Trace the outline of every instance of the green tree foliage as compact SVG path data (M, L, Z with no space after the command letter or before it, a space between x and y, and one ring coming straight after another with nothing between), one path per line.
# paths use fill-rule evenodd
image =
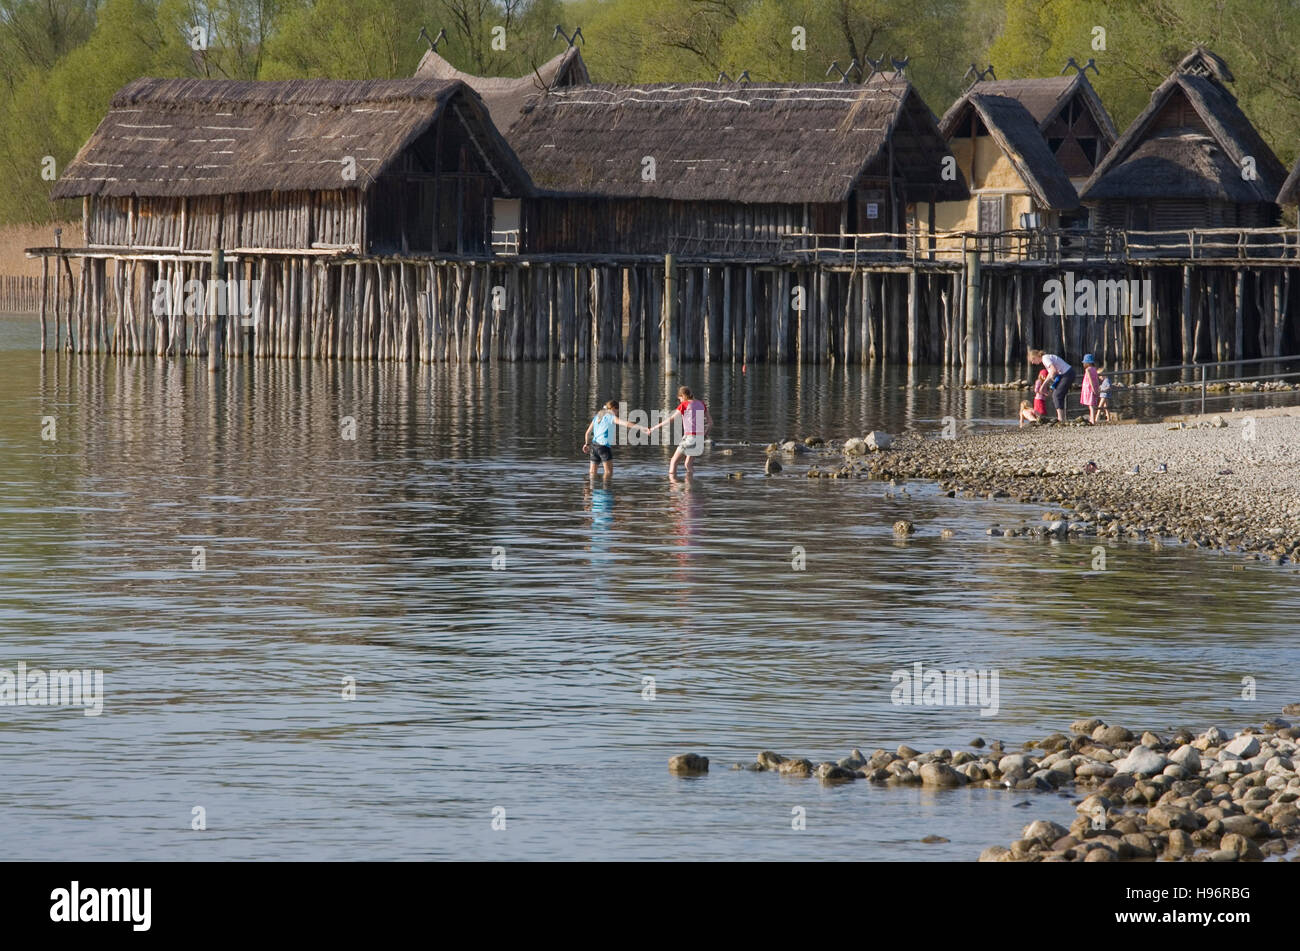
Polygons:
M521 77L563 49L554 25L584 29L583 55L596 82L700 81L747 70L755 81L824 81L831 60L841 64L910 57L909 76L935 111L941 113L964 88L967 65L993 63L999 78L1056 75L1070 57L1095 60L1102 74L1093 80L1121 130L1144 107L1151 92L1190 48L1203 42L1226 59L1237 78L1232 91L1285 163L1294 160L1300 133L1300 0L914 0L115 0L0 0L0 161L11 187L0 191L0 221L43 221L68 210L51 207L46 169L61 170L97 125L117 88L140 76L200 76L249 79L309 77L374 78L409 76L428 47L419 30L447 32L438 52L466 73Z

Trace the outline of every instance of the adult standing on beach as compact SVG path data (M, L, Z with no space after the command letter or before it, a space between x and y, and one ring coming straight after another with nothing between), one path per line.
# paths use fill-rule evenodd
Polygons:
M1074 368L1059 356L1045 353L1040 349L1032 349L1028 351L1029 360L1032 365L1042 365L1048 372L1048 385L1051 389L1052 397L1059 423L1066 423L1066 398L1075 381L1076 376Z

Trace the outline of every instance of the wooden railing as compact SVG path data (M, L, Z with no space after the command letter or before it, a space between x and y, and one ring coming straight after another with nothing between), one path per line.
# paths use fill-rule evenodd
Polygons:
M1176 231L1064 230L1035 229L992 232L953 231L855 234L820 234L788 233L780 237L783 260L843 264L960 262L968 252L978 253L983 264L1061 265L1116 264L1153 261L1222 262L1249 261L1281 264L1300 259L1300 233L1295 229L1271 228L1263 229L1193 229Z

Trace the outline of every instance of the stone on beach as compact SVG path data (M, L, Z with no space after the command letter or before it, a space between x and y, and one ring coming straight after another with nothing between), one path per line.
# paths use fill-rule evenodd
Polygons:
M1198 773L1201 768L1200 756L1195 748L1189 744L1185 744L1169 754L1167 759L1172 763L1181 766L1190 773Z
M1140 776L1152 776L1161 772L1167 764L1165 756L1145 746L1137 746L1124 758L1116 762L1114 766L1117 773L1130 773Z
M942 786L947 787L964 785L968 779L956 770L942 762L930 762L921 766L920 775L922 783L928 786Z
M865 442L868 448L873 451L888 450L893 444L893 438L890 434L880 431L873 431L866 437Z
M1108 726L1103 724L1097 727L1092 734L1092 739L1110 746L1125 742L1130 742L1133 738L1130 730L1116 725Z
M1039 839L1051 843L1067 835L1069 830L1059 824L1045 820L1035 820L1024 827L1021 833L1022 839Z
M669 771L676 773L703 773L708 771L709 763L708 758L692 753L673 756L669 761Z
M1243 759L1247 759L1258 754L1260 747L1258 738L1251 734L1245 734L1231 741L1224 747L1225 751Z
M777 767L777 772L782 775L800 777L804 778L811 777L813 772L813 764L808 759L788 759L781 762Z

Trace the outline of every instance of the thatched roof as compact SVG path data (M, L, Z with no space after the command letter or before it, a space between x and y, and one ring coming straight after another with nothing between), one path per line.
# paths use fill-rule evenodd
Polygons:
M1274 203L1287 172L1220 80L1201 71L1205 64L1217 63L1214 73L1230 76L1220 58L1200 49L1182 61L1196 68L1193 72L1176 71L1153 93L1147 109L1131 124L1079 193L1085 202L1113 199L1164 198L1215 199L1237 203ZM1183 96L1201 122L1176 128L1156 127L1155 121L1172 99ZM1249 180L1242 175L1245 158L1254 158L1255 177Z
M909 83L877 77L867 84L751 84L709 83L620 86L595 85L554 90L531 103L509 137L538 188L555 194L776 203L835 203L845 200L865 171L886 165L891 154L908 200L958 200L970 197L963 180L944 181L942 159L950 154L928 107ZM654 158L657 173L651 182L642 178L644 158Z
M1278 204L1300 204L1300 159L1297 163L1284 183L1276 200Z
M965 95L957 100L944 116L939 126L949 136L950 119L963 105L967 97L974 94L1004 96L1018 100L1033 117L1040 131L1045 133L1069 102L1077 95L1086 105L1108 146L1113 145L1120 135L1095 89L1083 73L1054 77L979 81L971 86Z
M940 129L949 140L963 125L973 109L1001 150L1007 157L1039 206L1051 210L1069 210L1079 207L1078 196L1069 178L1052 152L1029 110L1018 100L1010 97L973 91L967 93L943 118ZM992 83L979 83L975 88L980 89Z
M426 51L415 72L415 78L456 80L466 83L478 93L487 106L498 129L506 133L519 117L527 100L549 89L590 83L588 71L577 47L570 47L563 52L537 68L534 73L518 78L480 77L460 71L433 50Z
M1216 54L1203 46L1198 45L1181 60L1174 70L1179 73L1200 75L1216 79L1222 84L1232 83L1236 81L1224 60Z
M527 194L530 189L527 175L491 122L482 101L462 82L427 80L297 80L278 82L184 79L140 79L116 93L109 112L52 189L52 198L88 196L193 196L283 190L366 189L445 112L457 116L470 128L507 194ZM341 172L348 157L355 161L356 177L349 181Z

